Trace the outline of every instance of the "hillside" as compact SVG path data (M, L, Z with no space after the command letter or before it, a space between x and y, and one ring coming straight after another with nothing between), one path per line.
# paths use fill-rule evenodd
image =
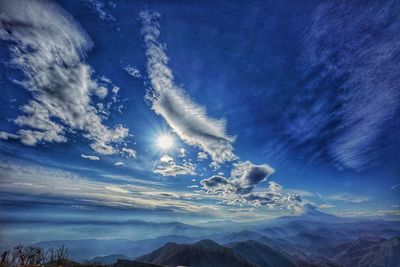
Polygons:
M168 243L162 247L146 255L140 257L135 260L139 261L169 266L179 266L177 265L196 267L229 267L233 266L240 267L255 267L255 265L249 262L242 257L236 254L232 249L224 247L213 241L209 240L202 240L193 244L184 244Z

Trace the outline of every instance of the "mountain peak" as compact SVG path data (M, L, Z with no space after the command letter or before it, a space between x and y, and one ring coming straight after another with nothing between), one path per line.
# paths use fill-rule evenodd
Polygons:
M212 240L208 239L203 239L193 244L194 245L198 247L213 248L220 248L221 246L219 244Z
M304 204L299 211L298 217L302 218L300 219L315 220L338 220L340 217L330 214L319 211L315 206L308 203L306 204Z

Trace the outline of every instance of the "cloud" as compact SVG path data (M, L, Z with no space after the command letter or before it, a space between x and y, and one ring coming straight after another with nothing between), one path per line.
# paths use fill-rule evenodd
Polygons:
M90 77L95 73L91 67L83 62L86 53L93 45L92 41L72 17L56 4L45 1L37 1L18 0L14 1L1 1L0 6L3 11L0 16L0 38L9 42L9 46L11 54L11 64L21 70L25 77L24 81L15 81L25 87L31 93L31 99L22 108L22 114L13 121L22 128L14 135L7 135L20 138L23 144L33 146L43 142L67 142L67 133L80 133L91 142L90 147L98 153L108 155L123 152L112 145L123 141L128 135L128 129L120 125L110 128L104 124L97 108L93 103L106 97L108 89Z
M176 163L175 163L174 159L167 155L163 155L160 159L156 167L153 172L165 176L189 175L196 175L196 166L190 162L180 165Z
M320 209L329 209L337 207L335 205L327 204L320 204L322 205L317 205L317 208Z
M129 157L136 158L137 153L136 152L136 151L130 148L123 147L122 149L122 153L123 152L129 156Z
M101 159L97 156L89 155L81 154L81 157L86 159L93 160L99 160Z
M347 217L394 217L398 218L400 215L400 211L399 209L395 209L393 210L385 210L365 211L350 211L336 212L335 214L340 216Z
M13 139L17 139L20 137L17 135L1 131L0 132L0 139L6 140Z
M196 189L200 187L197 185L191 185L186 187L188 189Z
M86 4L90 7L91 10L99 16L99 18L103 20L116 21L116 20L110 13L105 10L105 5L102 1L98 0L85 0Z
M303 197L313 197L318 196L317 194L309 191L297 189L286 189L287 192L294 193L302 196Z
M128 209L155 210L160 210L184 213L210 213L213 209L200 203L190 202L190 199L194 200L202 196L195 193L188 193L170 192L166 191L147 183L143 180L144 183L138 183L134 180L130 179L118 184L112 182L93 180L88 177L71 172L30 163L12 158L2 158L0 162L0 195L23 195L25 200L37 197L44 201L49 200L52 205L59 203L68 203L68 205L83 205L87 207L94 206Z
M115 166L124 166L124 163L119 161L119 162L114 163Z
M267 164L257 165L253 164L250 161L235 163L231 172L231 176L227 178L221 175L214 175L206 179L203 179L200 183L207 194L210 194L220 196L224 203L255 206L268 206L269 208L284 207L293 208L304 203L298 194L284 192L283 187L278 183L270 181L267 188L263 191L255 191L255 187L260 183L267 180L268 177L273 174L275 170Z
M164 119L176 134L189 145L197 146L210 155L214 161L218 162L231 161L237 158L233 151L233 144L235 138L226 134L225 120L219 120L208 117L205 108L197 104L186 95L183 90L175 84L173 75L171 70L168 66L168 58L165 52L165 45L160 42L160 35L159 14L144 11L139 14L143 25L141 31L145 41L147 61L147 70L149 78L151 82L152 88L147 97L151 102L153 110Z
M141 78L141 76L140 71L136 68L129 66L128 66L124 68L127 72L130 75L136 78Z
M400 188L400 184L396 184L396 185L391 186L391 190L395 190L399 188Z
M197 156L197 160L200 161L202 161L208 158L207 154L201 151L200 151Z
M386 140L399 140L393 130L400 127L398 116L400 92L400 77L397 73L399 64L398 55L400 51L400 29L399 25L400 13L395 11L400 7L397 1L345 2L337 3L332 1L322 3L312 12L311 23L303 35L303 46L300 64L304 69L305 88L294 102L293 111L288 113L287 133L290 137L292 143L297 143L298 147L311 149L315 157L326 158L340 168L359 170L373 167L377 160L397 156L399 149L398 142L391 142Z
M330 200L346 202L350 203L354 203L356 204L366 202L370 200L370 198L366 196L357 195L346 193L340 193L338 194L334 194L327 197L326 198Z
M216 171L220 169L221 167L221 166L218 162L214 161L212 161L209 165L210 168L214 171Z
M186 156L187 153L186 149L182 148L179 148L178 152L178 156L182 158Z

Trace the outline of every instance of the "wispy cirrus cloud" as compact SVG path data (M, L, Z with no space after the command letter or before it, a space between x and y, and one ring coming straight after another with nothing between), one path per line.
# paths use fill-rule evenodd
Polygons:
M392 190L395 190L400 188L400 184L396 184L392 186L391 187L390 189Z
M46 1L37 1L17 0L15 1L1 1L0 6L2 12L0 16L0 38L8 42L11 54L11 66L21 69L26 79L22 81L15 81L27 89L31 94L31 100L21 108L23 114L13 121L22 128L15 134L7 133L1 133L1 139L19 138L23 144L33 146L45 142L67 142L67 133L81 132L91 143L91 148L98 153L108 155L124 152L113 145L122 141L128 136L128 129L119 124L112 128L105 125L100 114L104 113L105 117L111 106L101 103L108 94L108 90L103 83L92 78L94 72L92 68L83 62L86 52L94 45L89 37L67 12L54 3ZM92 103L99 102L97 107ZM113 89L113 93L118 92ZM117 99L114 94L113 99Z
M350 203L354 203L356 204L366 202L370 200L371 198L367 196L351 194L349 193L337 193L339 194L335 194L327 196L326 199L337 201L347 202Z
M397 1L353 2L344 2L338 3L330 1L319 4L312 14L311 23L305 30L303 36L303 50L300 63L304 68L305 75L304 79L305 89L294 103L293 112L286 127L292 143L296 143L301 148L311 149L316 158L327 158L340 168L361 170L371 167L377 160L399 154L400 148L396 143L384 141L389 139L398 140L398 136L391 134L387 127L400 129L398 117L400 90L400 79L397 73L399 62L398 55L400 51L400 28L398 24L400 17L398 10L400 6Z
M139 14L143 25L141 31L145 41L147 61L147 71L153 90L148 94L148 98L151 102L153 110L163 118L177 135L184 141L190 145L197 146L210 155L214 161L218 162L231 161L237 158L233 151L232 143L234 142L235 138L226 134L225 121L211 118L208 116L205 108L197 104L184 93L183 89L176 85L172 71L168 66L169 59L165 52L165 46L160 40L160 35L159 14L146 11L144 11Z

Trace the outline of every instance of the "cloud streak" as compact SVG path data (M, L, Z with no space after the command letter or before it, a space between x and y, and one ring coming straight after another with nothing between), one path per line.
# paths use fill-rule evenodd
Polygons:
M91 160L94 161L92 160L97 161L101 159L97 156L89 155L81 154L81 157L87 159Z
M166 191L165 189L147 185L128 178L124 183L117 184L112 182L97 181L81 175L71 172L62 170L19 161L13 162L13 159L2 158L0 165L0 176L4 178L0 182L0 192L8 194L22 194L26 200L30 197L41 197L52 198L53 204L68 200L69 205L78 205L107 207L125 209L131 209L154 210L163 209L175 212L206 212L211 209L199 203L193 203L190 201L201 197L197 194L191 193L179 193Z
M147 71L153 90L148 94L148 98L151 102L153 110L162 117L179 137L189 145L197 146L210 155L217 162L231 161L237 158L233 151L233 144L235 138L226 134L225 121L211 118L208 116L204 107L200 106L188 97L180 87L175 84L173 75L171 70L168 66L169 59L165 52L165 47L160 40L160 35L159 14L144 11L139 14L143 25L141 31L145 41L147 60Z

